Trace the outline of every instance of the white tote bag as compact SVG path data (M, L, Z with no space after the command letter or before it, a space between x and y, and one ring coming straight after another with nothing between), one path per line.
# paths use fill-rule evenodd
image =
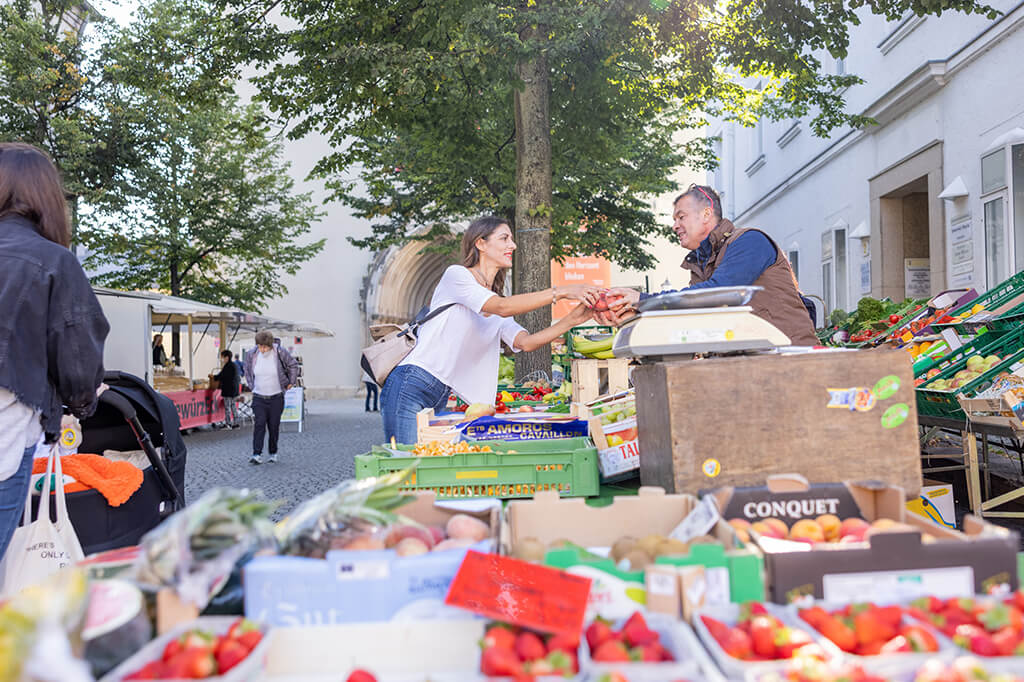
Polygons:
M84 559L83 551L67 513L60 454L56 444L50 450L46 473L44 477L36 521L31 520L32 485L30 485L23 514L23 525L16 529L9 544L0 574L4 577L0 594L9 596L28 586L35 584L64 567ZM56 499L56 522L50 519L49 508L52 474L56 475L57 484L54 491Z

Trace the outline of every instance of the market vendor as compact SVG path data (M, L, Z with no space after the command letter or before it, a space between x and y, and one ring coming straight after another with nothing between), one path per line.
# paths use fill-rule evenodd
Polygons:
M683 290L715 287L756 285L764 288L753 296L750 304L755 314L771 323L789 337L792 344L809 346L818 344L808 312L798 290L794 274L786 256L774 241L763 231L751 228L738 228L722 216L720 196L710 187L693 184L673 204L673 227L683 247L690 250L681 266L690 271L690 286ZM629 288L611 289L610 297L618 297L612 304L613 314L607 320L616 323L638 301L651 296Z

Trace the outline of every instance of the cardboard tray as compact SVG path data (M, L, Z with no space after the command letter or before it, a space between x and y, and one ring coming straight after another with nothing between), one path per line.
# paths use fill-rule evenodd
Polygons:
M238 620L240 616L204 616L192 621L181 624L150 642L107 674L101 678L99 682L119 682L145 665L162 657L163 652L169 642L194 629L201 629L218 635L226 633L232 624ZM263 669L268 650L268 640L271 636L264 628L264 636L260 643L250 652L249 656L226 674L208 678L212 682L245 682L258 679ZM166 677L163 682L180 682Z
M970 596L976 593L984 594L1001 585L1018 588L1017 560L1018 534L969 515L964 519L964 532L940 526L918 515L906 513L903 489L874 482L852 482L809 486L805 478L795 475L769 477L767 486L721 489L713 492L726 519L744 515L751 521L773 515L781 509L794 512L789 525L798 518L814 518L825 510L842 518L857 516L871 522L885 517L912 527L913 531L878 533L863 543L810 545L767 538L754 538L765 559L767 596L778 604L811 597L839 601L838 594L863 594L863 588L874 590L876 599L898 601L934 593L938 589L946 591L935 596ZM899 593L887 595L879 582L886 579L899 586ZM935 542L922 543L922 534L931 535ZM905 592L913 584L921 594ZM912 577L916 582L901 582L900 577Z

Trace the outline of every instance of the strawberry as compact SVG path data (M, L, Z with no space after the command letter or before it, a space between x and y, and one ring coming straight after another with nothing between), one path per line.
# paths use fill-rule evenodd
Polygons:
M973 653L983 656L995 656L1000 655L998 647L992 639L991 635L982 628L974 625L962 625L957 627L954 637L954 641L960 646L969 650Z
M943 601L933 596L920 598L911 602L911 606L926 612L934 614L941 612L943 608Z
M230 670L237 665L247 657L249 653L249 649L240 642L234 639L229 638L225 638L218 646L215 652L215 657L219 674L223 674Z
M818 631L842 650L848 652L852 652L856 647L858 642L857 637L853 629L837 618L826 613L824 617L815 626Z
M700 615L701 620L713 638L720 643L727 637L731 628L722 622L708 616Z
M184 661L185 665L186 677L194 679L200 679L213 676L217 674L217 663L210 648L187 648L180 656Z
M630 662L631 660L629 653L623 643L618 641L605 641L594 650L591 656L592 660L596 662Z
M898 635L884 644L880 650L880 654L904 653L914 651L910 643L904 635Z
M809 608L799 610L798 614L802 619L813 627L820 630L819 624L828 618L832 617L827 611L819 606L814 606Z
M575 651L569 652L560 650L556 650L549 653L545 659L552 669L552 673L568 676L577 674L579 670L578 660Z
M514 651L500 647L489 647L482 652L480 670L486 676L518 676L522 671L522 667Z
M597 619L586 628L585 637L589 647L592 651L597 649L601 644L613 637L613 633L608 623L602 619Z
M258 624L255 622L246 618L240 618L230 626L226 634L227 638L236 638L245 632L256 630L260 629Z
M182 635L179 639L180 648L178 652L193 648L207 648L212 647L214 639L210 634L199 630L190 630Z
M1019 610L1024 612L1024 590L1017 590L1006 602L1007 604L1015 606Z
M542 659L546 655L547 651L543 642L537 634L527 631L522 631L516 637L514 647L514 651L521 661L527 662Z
M874 642L887 642L897 635L896 627L879 617L876 611L870 610L864 610L854 616L854 630L859 644L868 644Z
M750 620L754 617L760 615L769 615L767 608L759 602L755 601L750 601L742 604L740 608L740 615L739 619L741 622Z
M555 651L561 651L575 655L579 646L579 638L570 636L563 634L556 634L549 638L546 645L548 654Z
M878 607L874 610L879 618L890 625L894 628L898 628L902 624L903 614L903 610L901 606L892 605L894 606Z
M939 651L938 643L934 635L927 628L917 625L911 625L903 627L900 634L907 639L913 652L928 652L933 653Z
M514 648L515 638L515 633L508 627L502 624L493 625L486 631L483 639L480 644L484 649L496 646L510 650Z
M627 678L620 673L616 672L604 673L599 679L598 677L598 682L629 682Z
M773 620L764 616L755 616L750 622L749 633L752 645L752 651L756 656L768 659L774 659L776 656L775 633L775 624Z
M730 628L724 640L719 642L723 649L729 656L742 660L747 660L753 657L751 637L748 634L737 628Z
M345 682L377 682L375 676L366 670L356 669L350 673Z
M125 676L123 680L137 680L160 679L167 677L166 672L167 667L165 661L152 661L133 673Z
M1021 613L1016 607L1003 604L995 604L990 606L983 606L977 616L978 621L990 632L994 632L1001 629L1008 627L1012 628L1018 632L1024 629L1024 618Z
M258 629L254 631L248 631L244 632L235 639L250 651L251 651L259 644L262 639L263 635Z
M637 612L626 622L621 631L625 643L631 647L640 646L659 640L658 633L649 629L642 616Z
M1020 631L1010 627L1004 627L993 634L991 638L1001 656L1013 656L1014 652L1022 640Z
M859 656L875 656L881 653L884 642L878 640L865 644L859 644L853 653Z
M775 656L779 659L787 659L792 658L797 651L810 644L814 643L813 639L809 634L802 630L786 627L776 630L775 639L776 652Z
M165 647L162 657L162 661L169 661L184 650L182 644L182 637L170 640Z

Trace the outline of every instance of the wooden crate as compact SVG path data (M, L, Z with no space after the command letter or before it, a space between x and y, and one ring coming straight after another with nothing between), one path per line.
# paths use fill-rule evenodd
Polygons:
M449 420L445 420L444 423L431 425L431 421L435 419L435 414L433 408L423 408L417 415L417 443L427 443L437 441L450 441L458 435L452 431L452 427L464 419L463 415L454 416Z
M716 487L762 485L767 476L782 472L800 473L811 482L880 480L903 488L908 497L917 497L922 481L911 357L905 351L880 349L867 351L748 356L647 364L634 368L639 434L644 447L641 456L642 485L658 485L673 493L692 493ZM838 391L861 388L881 394L869 408L829 407ZM894 415L904 417L897 425Z
M573 392L572 399L574 403L585 403L590 402L602 395L623 391L629 388L629 358L616 358L607 360L593 359L572 359L572 378Z
M1018 415L1021 411L1021 402L1011 392L998 398L966 398L962 396L957 397L970 423L974 423L1009 428L1020 438L1024 439L1024 423Z

